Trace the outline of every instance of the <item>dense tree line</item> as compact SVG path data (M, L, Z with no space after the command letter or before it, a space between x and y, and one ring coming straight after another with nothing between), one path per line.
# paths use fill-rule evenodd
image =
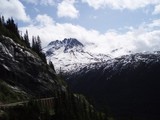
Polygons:
M18 39L22 39L21 35L19 33L18 26L13 19L14 18L8 18L6 21L2 15L0 18L0 35L5 35L14 39L16 37Z
M13 19L11 18L9 18L6 22L3 16L1 17L0 18L0 35L8 36L9 37L13 39L17 42L21 44L24 44L19 42L22 42L18 39L20 39L20 35L19 34L17 25L15 24Z
M40 104L35 102L31 100L26 107L26 105L18 105L16 106L5 110L5 112L0 115L0 119L3 120L107 120L105 114L101 113L96 111L93 106L90 105L82 95L73 94L67 90L68 91L63 91L59 90L61 91L56 91L56 93L53 107L51 108L46 108L48 107L42 108Z
M90 105L87 101L84 96L72 93L68 90L67 92L61 91L58 92L55 101L55 116L56 120L107 120L106 115L95 110L93 106Z
M33 51L34 51L40 56L42 60L46 63L46 59L45 55L42 51L41 42L41 40L39 36L35 37L33 35L32 40L32 47L31 47Z
M26 33L25 33L23 38L25 43L28 48L30 48L30 45L28 32L26 29Z
M13 19L14 18L9 18L9 19L5 21L4 17L2 15L0 18L0 35L8 36L8 37L12 38L16 42L22 45L28 47L26 48L30 48L39 55L42 60L46 63L46 59L45 55L42 51L41 40L39 36L35 37L34 35L32 38L32 45L31 47L28 33L27 29L23 36L21 35L18 29L18 26Z

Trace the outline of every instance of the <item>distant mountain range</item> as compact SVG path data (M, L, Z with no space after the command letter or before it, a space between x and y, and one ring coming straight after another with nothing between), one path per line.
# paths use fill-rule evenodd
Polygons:
M122 57L111 59L105 62L88 64L87 66L83 67L78 71L74 71L76 72L66 76L66 80L69 84L71 88L74 92L80 93L85 95L92 99L97 107L107 112L109 108L111 111L118 120L127 120L131 119L136 120L160 120L160 110L159 112L160 104L160 99L159 95L160 91L160 52L157 52L151 53L140 53L122 56Z
M108 114L108 113L112 113L114 117L118 120L127 120L131 119L136 120L160 120L160 110L159 112L160 104L160 99L159 95L160 91L160 51L153 52L133 53L129 51L129 55L125 55L120 57L115 58L111 58L110 56L102 54L92 54L86 51L85 50L85 46L77 40L71 38L69 39L65 39L62 41L57 40L50 43L44 50L46 54L48 61L52 61L56 68L57 69L61 67L64 73L68 74L64 74L67 82L70 86L73 91L77 93L83 94L92 100L96 107ZM118 52L124 49L122 48L111 51L111 53Z
M52 61L57 71L61 70L60 69L65 72L70 72L79 69L79 67L84 66L90 63L101 62L106 61L111 58L107 55L101 54L93 54L85 50L85 45L84 45L76 39L72 38L68 38L70 39L65 39L61 41L59 40L53 41L48 44L49 45L42 50L46 53L46 56L48 61Z

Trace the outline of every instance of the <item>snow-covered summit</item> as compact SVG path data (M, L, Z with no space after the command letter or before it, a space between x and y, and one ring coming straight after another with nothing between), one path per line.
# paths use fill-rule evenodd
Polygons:
M62 51L60 51L65 53L72 52L76 51L83 52L83 47L85 46L76 39L72 38L66 39L66 38L62 41L58 40L50 42L47 47L44 48L44 52L45 51L47 56L49 56L53 54L57 51L61 49L62 50L63 47L63 51Z
M78 40L74 38L70 38L68 39L66 38L62 41L60 41L58 40L50 42L49 45L53 45L57 46L61 45L62 47L63 45L67 47L81 46L83 46L83 44L78 41Z
M92 63L105 61L109 59L110 57L106 55L102 54L94 54L90 53L85 50L85 45L84 45L76 39L72 38L67 39L66 37L65 39L61 41L59 40L53 41L48 44L48 46L43 49L46 54L47 59L48 61L52 61L54 65L56 70L59 71L61 69L63 71L67 72L71 71L75 69L77 69L81 66L83 66L89 63Z

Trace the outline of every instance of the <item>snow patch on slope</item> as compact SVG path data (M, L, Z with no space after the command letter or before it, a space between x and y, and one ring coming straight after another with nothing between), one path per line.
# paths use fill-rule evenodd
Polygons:
M48 44L49 45L42 50L46 53L47 60L52 62L54 64L56 71L60 71L61 70L65 72L68 72L76 70L83 66L84 66L90 63L93 63L106 61L111 58L107 55L101 54L96 54L90 53L86 51L85 50L85 46L77 40L72 38L68 38L70 39L65 39L62 41L57 40L52 42Z

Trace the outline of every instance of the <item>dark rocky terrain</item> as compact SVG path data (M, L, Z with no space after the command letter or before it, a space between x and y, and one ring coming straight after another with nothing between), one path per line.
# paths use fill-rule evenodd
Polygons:
M0 73L1 79L2 79L8 84L14 88L15 86L17 90L22 91L27 94L35 96L46 96L52 93L53 94L55 90L61 89L60 84L57 79L55 74L53 70L43 62L37 54L29 49L20 45L16 43L11 39L7 37L1 36L0 39L0 53L1 51L0 58L0 68L1 72Z
M140 53L129 55L124 56L117 58L106 61L108 62L90 64L87 66L72 74L67 76L67 81L75 92L84 94L89 97L98 108L107 112L111 110L110 112L118 119L123 120L130 120L128 119L135 120L156 120L160 119L160 99L159 95L160 91L160 52L155 52L153 53Z

